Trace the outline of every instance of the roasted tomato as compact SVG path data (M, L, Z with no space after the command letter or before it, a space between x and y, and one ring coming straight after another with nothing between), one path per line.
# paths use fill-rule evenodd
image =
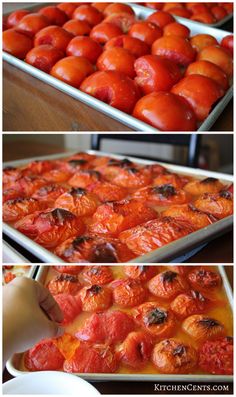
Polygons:
M172 62L167 59L163 59L155 55L147 55L137 59L134 64L135 71L137 75L135 80L142 90L145 95L153 92L160 91L167 91L171 89L173 85L177 83L181 78L181 73L180 69L176 64Z
M166 300L172 299L178 295L180 293L185 291L188 287L188 285L184 278L179 274L175 272L168 270L157 275L148 282L148 288L151 293L157 297L163 299L168 299Z
M114 14L126 13L132 15L134 15L134 11L133 11L132 7L126 4L120 3L111 3L113 4L108 4L108 5L104 10L104 14L107 16Z
M31 38L26 36L23 34L14 30L15 29L9 29L4 31L2 37L2 41L3 51L5 51L10 54L20 59L24 59L26 55L31 49L33 47L33 43Z
M79 234L83 233L85 227L82 221L69 211L59 208L49 209L42 212L38 211L25 217L17 222L15 225L16 229L31 238L34 238L37 243L47 248L53 248L60 244L68 238Z
M7 284L11 282L12 280L16 278L16 275L11 272L7 272L4 276L4 280L5 284Z
M124 159L124 163L120 163L116 164L111 162L109 166L104 171L104 175L106 179L117 185L125 188L134 189L140 188L149 185L151 182L151 173L149 169L144 168L138 168L134 165L126 163Z
M196 56L196 52L187 39L182 37L176 36L165 36L158 39L153 43L152 48L152 54L157 55L164 58L174 62L182 66L187 66L195 60Z
M72 275L66 274L63 273L51 279L47 285L47 287L51 293L52 295L65 294L76 295L81 287L80 284L76 275Z
M16 26L24 16L30 14L30 11L22 9L14 11L7 17L7 28L12 28Z
M121 35L113 38L106 43L105 48L106 49L110 48L111 47L120 47L125 49L129 51L136 58L138 58L147 54L151 51L149 47L145 42L133 37L126 35Z
M123 199L127 196L128 192L127 191L124 187L118 186L111 183L105 182L98 182L88 188L99 198L100 201L105 203L106 202L119 201Z
M40 161L38 160L34 160L36 161L32 161L22 168L22 174L26 176L29 175L29 176L36 175L41 175L45 172L49 171L53 169L55 165L54 165L53 161L44 160Z
M90 161L86 159L77 157L78 156L73 156L63 161L58 165L60 169L67 171L68 171L73 174L77 173L84 169L90 169L91 167Z
M191 204L188 204L184 205L172 206L166 210L161 214L164 216L171 217L175 219L185 221L191 224L194 228L199 229L203 228L211 224L214 220L210 215L204 213L193 205Z
M176 189L173 185L169 184L157 186L149 186L138 190L133 194L133 198L139 200L143 200L147 203L149 203L153 205L164 206L172 204L181 204L185 203L189 201L189 197L184 191L180 189Z
M26 368L30 371L47 371L60 370L62 367L64 362L64 358L57 347L55 341L51 339L46 339L36 344L31 350L27 351L24 357L24 364Z
M102 53L102 48L100 44L89 37L79 36L74 38L73 38L70 42L67 48L66 52L68 56L84 57L85 58L93 64L95 64L98 58Z
M38 12L40 13L38 14L44 15L49 21L51 25L55 25L62 26L68 19L64 11L63 11L56 6L48 6L41 8Z
M36 47L31 50L27 53L25 61L35 67L47 73L49 73L52 68L58 61L64 57L64 55L62 51L57 49L50 45L42 45L37 47Z
M70 56L60 60L55 64L51 70L50 74L60 80L78 89L83 80L88 76L94 72L94 68L87 58L74 56Z
M234 39L233 35L228 35L226 36L222 39L222 40L220 44L221 46L229 51L230 51L230 52L233 58L234 43Z
M119 72L123 73L128 76L128 77L133 78L135 77L135 73L134 66L135 58L129 51L124 49L125 48L117 47L113 47L106 49L100 56L97 61L96 65L98 70L102 71L106 71L110 70Z
M63 368L64 372L77 373L112 373L116 371L117 367L117 361L115 356L113 352L109 346L105 345L95 345L91 346L84 343L81 343L71 358L65 360Z
M72 175L71 171L58 169L54 169L50 171L43 174L43 178L50 183L62 183L68 181L68 180Z
M221 278L219 274L213 271L207 270L201 267L199 268L198 266L198 268L194 270L188 274L188 280L193 288L202 291L211 291L215 289L220 287L222 282Z
M156 186L168 185L169 184L175 187L176 188L182 189L185 184L189 181L189 178L183 175L178 175L173 173L169 173L169 172L164 170L162 171L164 172L159 175L155 175L155 179L153 180L153 184Z
M209 46L216 45L218 44L216 38L211 35L207 34L197 34L190 38L190 42L192 46L198 53L205 48Z
M168 92L152 92L154 93L145 96L140 99L136 104L133 112L133 116L155 127L159 130L164 131L193 131L197 129L196 117L192 109L186 101L186 100L178 96Z
M95 212L98 205L98 201L95 195L81 188L72 188L70 191L66 192L57 198L55 202L55 207L62 208L69 211L73 213L77 216L87 216L91 215Z
M222 86L224 90L228 90L227 89L229 85L228 82L228 78L221 68L211 62L207 61L198 61L189 65L185 73L185 76L192 75L200 75L208 77L212 79L217 83Z
M19 198L17 199L9 200L4 203L2 211L3 211L3 220L7 222L14 222L29 214L34 213L32 212L38 211L46 207L45 204L36 199L32 198Z
M76 316L80 314L81 310L81 303L79 298L78 300L78 296L74 296L66 293L61 293L63 294L54 295L54 298L58 304L64 316L62 324L66 325L72 322L76 317Z
M140 96L138 88L134 81L124 74L119 72L113 71L99 71L94 73L83 81L82 85L80 87L81 90L86 93L126 113L132 113L134 107Z
M206 60L211 62L215 64L221 68L227 75L230 79L232 77L233 71L233 60L231 54L225 49L220 46L216 45L215 45L204 48L198 55L197 60Z
M71 266L67 265L65 266L57 265L59 266L54 266L55 270L60 273L64 273L68 274L75 275L79 274L83 268L83 266L77 266L79 265Z
M201 347L199 351L199 365L205 372L213 374L222 375L229 375L233 374L233 337L223 337L212 341L205 341Z
M194 290L191 290L191 291L178 295L171 304L170 307L172 311L179 319L183 319L194 314L204 313L209 307L210 303L209 299L204 296L199 292Z
M183 374L192 373L197 365L198 359L197 353L192 346L188 345L177 339L166 339L155 345L152 355L152 360L155 366L160 373L167 374Z
M15 189L5 189L3 192L2 202L4 203L9 200L15 200L13 199L23 198L24 196L24 194L14 190Z
M207 339L214 339L218 337L226 335L225 334L225 330L224 325L219 322L218 320L202 315L197 315L197 314L186 318L182 324L182 327L185 332L194 339L198 341L203 341Z
M147 21L141 21L132 25L128 33L131 37L141 40L149 46L150 46L158 39L162 36L162 31L159 27L152 23Z
M164 32L164 36L173 36L171 35L179 36L185 38L189 38L190 34L190 29L186 26L177 22L173 22L165 26L163 32Z
M121 160L119 159L107 157L101 157L94 162L95 169L99 171L103 175L105 179L109 180L112 182L115 176L116 176L120 173L120 169L133 168L139 169L138 168L137 164L134 163L128 159L125 158Z
M90 232L97 234L107 234L113 236L117 236L120 232L157 217L156 211L146 206L145 203L139 202L135 200L124 200L119 202L109 203L104 204L98 207L92 218L92 221L89 227Z
M104 342L112 344L112 343L121 342L126 338L128 334L134 330L135 324L132 317L125 313L118 310L103 312L99 313L95 313L90 317L86 320L84 326L76 333L76 337L81 340L98 343L99 342Z
M88 283L94 285L94 284L99 285L103 285L108 283L112 281L113 279L113 275L111 269L107 266L102 266L96 265L94 266L86 266L83 271L82 274L83 279Z
M40 45L47 44L51 45L56 48L64 52L66 51L67 46L73 37L73 35L61 27L57 26L49 26L43 29L42 29L37 33L35 37L34 44L35 47Z
M132 251L138 256L143 255L147 253L165 245L173 241L183 237L194 231L194 229L189 223L174 219L170 217L165 217L160 219L152 220L143 224L122 232L119 236L119 239L128 246L128 248Z
M147 20L151 22L157 26L162 29L167 25L171 23L175 22L175 20L173 16L168 13L164 11L159 11L155 12L148 17Z
M16 180L22 175L22 171L18 168L13 167L9 166L10 167L5 167L3 170L3 174L2 179L3 185L6 185L10 183L15 181Z
M107 22L103 22L99 24L95 26L94 26L90 34L90 37L95 41L103 45L111 39L118 36L122 34L122 30L117 26L111 23Z
M65 2L67 3L61 3L57 5L57 9L58 8L66 14L69 19L71 19L75 10L77 7L77 3L69 3Z
M209 194L207 193L197 199L194 204L198 210L199 209L201 211L211 215L218 219L222 219L233 214L233 198L232 194L228 191L223 190L218 193L214 194Z
M42 202L46 203L48 207L54 207L55 200L69 189L61 185L53 184L50 185L42 186L42 187L35 191L35 192L32 197L39 200L41 202Z
M77 172L70 178L70 179L68 182L69 185L75 188L85 188L101 180L101 175L98 171L92 170L82 170Z
M201 195L205 193L217 193L221 191L224 187L224 185L217 179L210 177L209 177L202 180L197 180L191 181L184 186L184 190L188 193L192 195L197 196Z
M147 293L141 282L141 281L133 279L119 279L112 282L111 286L113 290L113 299L116 304L122 307L133 307L140 304L145 300Z
M84 312L98 312L103 311L107 309L111 306L112 302L112 290L107 287L99 285L90 285L81 289L78 294L82 304L82 308Z
M156 266L141 265L137 266L131 266L133 265L129 266L124 266L124 272L127 276L128 277L132 279L136 279L141 281L144 282L148 281L150 279L157 273L158 269Z
M128 33L129 30L134 23L138 21L137 20L134 15L133 15L126 13L120 13L116 14L112 14L106 17L103 22L106 23L112 24L120 29L122 33Z
M129 367L136 369L140 369L144 367L147 363L150 358L153 346L152 340L148 334L142 331L139 331L130 333L119 348L118 357L122 364Z
M68 21L63 25L63 29L72 34L75 36L85 36L90 34L91 28L91 27L88 22L84 21L79 21L75 19L73 19Z
M176 325L175 317L172 312L159 306L158 302L146 302L133 310L133 315L136 322L143 327L144 327L147 332L151 334L153 338L159 338L168 337L172 335L175 329Z
M73 14L73 18L79 20L88 22L91 26L94 26L100 23L103 19L104 18L102 13L97 9L94 7L90 5L82 5L78 7L77 7L74 12Z
M32 38L40 31L46 27L50 24L49 20L44 16L39 14L40 13L32 13L25 15L15 27L16 30ZM43 43L41 44L45 44L47 43Z
M24 196L28 196L31 197L35 191L46 184L48 183L42 178L37 177L33 176L23 176L12 182L7 185L7 189L12 189L21 194Z

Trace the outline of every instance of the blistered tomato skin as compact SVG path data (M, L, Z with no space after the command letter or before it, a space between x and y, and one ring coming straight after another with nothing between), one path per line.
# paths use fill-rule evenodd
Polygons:
M144 288L139 280L131 279L123 279L119 280L115 280L115 281L111 283L111 287L113 290L113 299L116 304L122 307L132 307L136 306L140 304L145 300L147 293L147 292Z
M224 337L211 341L205 341L201 347L199 351L199 364L202 369L203 370L208 373L219 375L229 375L233 374L233 337Z
M200 229L205 227L213 223L215 219L208 214L203 212L199 209L197 209L194 205L190 204L185 204L183 205L178 205L176 206L174 205L169 208L163 212L163 216L171 217L175 219L177 219L188 222L194 227L197 229Z
M82 308L84 312L98 312L103 311L107 309L111 306L112 302L112 291L108 287L94 284L95 285L90 285L85 287L80 290L78 295L80 299L82 304Z
M196 52L187 39L182 37L176 36L165 36L156 40L152 45L152 54L157 55L164 58L174 62L182 66L187 66L195 60L196 56Z
M209 290L214 290L220 287L222 283L221 276L220 278L219 274L213 271L204 269L200 267L194 270L188 274L188 279L192 287L198 290L209 292Z
M59 196L55 202L55 206L59 208L63 208L74 213L77 217L83 216L87 216L91 215L95 212L97 207L99 203L96 196L82 188L73 188L67 192L66 192Z
M171 309L178 319L183 319L194 314L200 313L204 313L210 306L211 303L210 300L203 295L198 291L191 290L191 291L184 293L178 295L172 302L170 306Z
M202 342L208 339L214 339L221 336L225 336L225 329L222 323L215 319L210 317L198 314L196 314L186 318L182 324L183 331L187 333L190 337L197 341Z
M32 198L18 198L20 199L15 199L6 201L3 205L3 220L6 222L14 222L29 214L42 209L46 207L45 204L36 199Z
M60 80L78 89L83 80L88 76L94 72L93 65L84 57L69 56L60 60L55 64L51 70L50 74Z
M65 52L67 47L69 43L73 38L73 35L61 27L57 26L49 26L45 28L40 30L35 36L34 42L34 46L36 47L40 45L47 44L51 45L56 48L64 52Z
M178 295L178 294L183 292L188 288L188 284L182 276L175 272L170 271L166 271L159 274L152 279L148 282L148 288L151 293L158 298L160 298L168 300L172 299Z
M126 276L132 279L135 279L145 282L152 278L157 272L157 270L155 266L141 265L139 266L124 266L124 272Z
M52 295L65 294L76 295L81 287L81 286L76 275L71 275L62 273L58 276L57 276L50 280L47 286Z
M84 57L88 59L91 63L95 64L98 58L102 53L102 48L100 44L89 37L79 36L74 38L70 41L70 42L66 50L67 55L70 56Z
M30 371L48 371L59 370L63 367L64 359L63 355L61 354L56 345L52 339L45 339L36 345L25 354L24 360L24 364L26 368Z
M31 38L26 36L23 34L14 30L15 29L8 29L3 32L2 40L3 50L12 55L18 58L23 60L27 54L32 48L33 46L33 42Z
M221 191L224 187L224 186L218 179L210 177L209 177L202 180L197 180L188 182L184 187L184 190L188 193L193 195L194 196L198 196L205 193L217 193Z
M176 189L173 185L169 184L157 186L149 186L138 190L133 194L133 198L143 200L147 203L153 205L164 206L174 204L183 204L189 201L189 197L184 191L180 189Z
M57 49L50 45L43 45L36 47L31 50L27 53L25 61L35 67L49 74L52 68L58 61L64 57L64 53L60 50Z
M119 201L123 199L127 196L127 191L124 187L115 185L111 183L105 182L99 182L94 185L88 188L99 198L100 201L105 203L106 202Z
M119 360L126 366L132 368L136 369L140 369L144 367L150 358L153 346L152 340L148 334L142 331L137 331L139 332L134 332L130 333L120 347L118 353Z
M73 266L65 265L67 266L57 265L59 266L54 266L55 270L60 273L64 273L68 274L75 275L79 274L83 268L83 266L79 266L77 265Z
M233 194L228 191L223 190L218 193L214 194L207 194L207 193L197 199L194 204L198 210L210 215L217 219L222 219L233 214Z
M94 285L94 284L99 285L103 285L108 283L112 281L113 279L113 275L111 270L109 266L103 266L95 265L93 266L86 266L83 271L82 274L83 279L88 283Z

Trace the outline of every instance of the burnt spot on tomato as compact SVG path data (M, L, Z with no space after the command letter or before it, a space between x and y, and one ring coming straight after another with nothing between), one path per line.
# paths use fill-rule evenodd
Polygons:
M69 160L68 163L71 167L75 168L79 166L81 166L87 164L87 161L83 159L72 159L74 160Z
M139 170L133 167L129 167L128 169L127 167L127 172L130 174L136 174L140 171Z
M161 278L164 284L165 283L171 283L177 278L178 274L175 272L169 271L167 271L161 274Z
M18 170L16 169L18 168L11 166L6 166L8 167L4 167L3 172L8 171Z
M198 300L202 302L208 301L207 300L199 291L191 290L190 292L193 298Z
M154 325L159 325L164 323L167 320L168 316L167 312L158 308L155 308L147 313L144 318L144 321L145 325L150 326L156 324Z
M111 158L111 160L110 158L107 165L110 166L115 166L123 168L129 167L129 166L133 165L133 161L132 163L129 159L126 158L122 160L119 160Z
M204 318L200 320L199 319L199 324L205 328L207 329L211 329L215 327L221 327L221 325L217 320L210 318Z
M86 290L92 295L97 295L102 291L102 287L98 285L92 285L91 287Z
M219 196L222 198L224 198L228 200L232 200L232 196L231 192L223 190L219 193Z
M26 198L20 197L22 198L11 199L6 202L8 204L13 205L25 202L32 203L32 202L36 202L39 200L32 198Z
M210 184L208 183L212 184L218 181L218 179L211 177L207 177L209 178L206 178L200 181L201 184Z
M92 251L90 257L90 261L94 263L116 263L119 261L118 260L115 248L111 243L105 242L92 247Z
M78 249L81 245L87 242L89 242L93 240L92 237L86 236L79 236L81 237L76 237L72 243L72 245L74 249Z
M38 190L37 194L38 193L40 195L47 195L47 194L55 191L58 190L59 186L57 185L47 185L42 187Z
M59 208L55 208L57 209L54 209L50 212L41 214L42 217L52 219L55 224L61 226L59 225L63 225L65 222L66 221L70 221L75 219L76 218L74 214L69 211Z
M164 184L166 185L156 186L151 189L151 192L154 194L158 194L166 198L172 197L173 196L177 194L176 190L173 185L169 184Z
M99 171L91 170L85 170L81 171L82 174L96 177L98 179L102 178L101 177L101 173Z
M182 356L186 354L187 353L186 351L186 347L183 345L178 345L177 347L173 349L172 354L174 356Z
M63 273L61 274L57 276L56 276L55 280L60 282L67 281L73 283L77 283L78 281L78 280L77 276Z
M75 197L80 197L86 194L88 192L85 189L81 188L72 188L69 192L69 194Z

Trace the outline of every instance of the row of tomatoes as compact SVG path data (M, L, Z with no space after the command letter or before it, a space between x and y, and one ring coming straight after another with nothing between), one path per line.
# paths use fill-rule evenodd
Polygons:
M3 174L3 220L13 224L15 228L68 262L125 262L163 246L194 231L207 226L233 213L233 186L225 186L218 179L206 178L201 181L172 173L159 164L143 167L126 159L119 160L82 153L78 153L68 158L61 160L32 162L21 168L6 168Z
M213 24L224 19L229 15L233 13L233 2L210 2L206 3L192 2L181 3L171 2L166 3L160 2L155 2L151 3L137 3L153 9L158 10L162 10L168 12L173 15L189 19L195 21L207 24Z
M223 323L205 314L212 308L223 304L215 294L221 289L221 278L218 273L201 267L172 266L159 274L159 266L124 266L123 271L126 278L115 279L111 268L106 266L91 266L82 268L78 266L55 266L61 274L51 279L47 286L54 296L64 315L64 326L79 318L81 311L91 313L74 335L66 334L57 340L42 341L25 355L25 365L28 371L62 369L67 372L116 372L121 365L134 371L141 371L151 360L157 372L169 374L192 373L198 369L215 374L232 374L233 357L232 352L232 338L226 336L226 331ZM192 343L188 345L177 336L179 327L189 336ZM127 313L121 309L132 309Z
M130 5L116 3L102 6L103 11L94 5L74 5L73 12L69 8L71 3L63 3L58 6L51 6L40 9L38 13L24 15L24 11L17 11L9 16L7 22L10 27L3 34L3 49L13 55L65 82L96 98L145 122L161 130L196 130L198 123L206 119L215 103L224 95L231 82L233 70L233 35L228 36L223 39L220 45L214 37L208 34L199 34L190 38L190 31L188 27L176 22L172 15L164 11L158 11L149 16L146 21L138 21ZM64 20L60 15L64 13Z

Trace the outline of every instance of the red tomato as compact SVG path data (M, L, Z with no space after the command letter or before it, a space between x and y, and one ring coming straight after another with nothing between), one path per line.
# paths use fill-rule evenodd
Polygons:
M186 205L182 205L172 206L163 212L162 215L165 216L173 218L179 220L185 221L189 223L196 229L200 229L205 227L213 223L214 219L207 214L204 213L197 209L194 205L190 204L184 204Z
M77 7L77 3L61 3L57 5L57 9L58 8L66 14L69 19L71 19L75 10Z
M64 358L57 347L55 342L51 339L45 339L40 342L27 352L24 357L24 364L26 368L30 371L47 371L60 370L62 367L64 362Z
M124 272L126 275L128 277L132 279L136 279L141 281L144 282L148 281L150 279L157 273L158 269L156 266L141 265L137 266L131 266L133 265L129 266L124 266Z
M73 19L68 21L63 25L63 29L72 34L75 36L85 36L90 34L91 28L88 22L84 21L79 21L75 19Z
M155 55L147 55L137 59L134 64L135 71L137 76L135 80L142 90L145 95L153 92L162 91L169 91L175 83L176 84L180 79L182 75L180 69L176 64L172 62L167 59L163 59Z
M214 218L218 219L222 219L233 214L233 197L231 193L227 191L221 191L220 193L212 194L205 194L197 199L194 204L198 210L199 210L213 216Z
M10 54L20 59L24 59L26 55L31 49L33 47L33 43L31 39L25 35L18 32L13 29L8 29L3 32L2 39L3 51L5 51Z
M233 374L233 337L222 337L224 338L219 338L213 341L205 341L201 347L199 353L199 365L205 372L213 374L222 375L229 375Z
M169 184L157 186L149 186L138 190L134 193L132 197L138 200L142 200L149 204L153 205L164 206L171 204L182 204L188 202L189 198L184 191L180 189L176 189L173 185Z
M112 304L112 291L107 287L106 287L99 285L90 285L83 288L79 291L78 296L80 298L82 306L82 310L85 312L98 312L103 311L109 308Z
M152 54L157 55L164 58L174 62L182 66L187 66L195 60L196 56L196 52L193 48L188 40L182 37L176 36L165 36L159 39L158 39L153 43L152 48Z
M51 185L42 186L42 187L35 191L32 197L39 200L39 201L47 203L48 208L49 207L53 207L56 199L61 195L67 191L67 188L64 187L60 185L55 184L51 184Z
M73 187L76 188L86 188L90 186L91 185L95 184L99 181L101 180L101 175L98 171L90 170L81 170L77 172L69 179L68 184Z
M11 272L7 272L4 276L4 282L7 284L11 282L12 280L16 278L16 275Z
M46 184L47 182L42 178L37 177L33 176L20 176L18 179L13 182L9 183L9 188L11 188L19 193L24 196L31 197L34 192L38 189Z
M208 9L206 4L205 3L201 3L195 2L196 3L191 3L189 4L188 2L188 9L189 9L194 13L192 14L196 14L208 12Z
M113 280L113 276L110 266L105 266L96 265L92 266L86 266L83 271L82 274L83 279L88 283L94 285L94 284L99 285L103 285L108 283L112 281Z
M228 90L227 89L229 85L228 82L228 78L221 68L211 62L202 60L204 61L197 61L189 65L185 73L185 76L192 75L196 75L196 74L211 78L212 79L221 86L222 86L224 90Z
M96 345L92 346L81 343L79 347L76 350L73 356L64 362L63 370L66 372L79 373L112 373L116 371L117 367L117 360L110 347L103 345Z
M135 16L132 15L127 13L121 13L115 14L117 13L107 16L104 20L104 22L106 22L110 24L112 24L117 27L123 32L121 33L128 33L128 32L133 24L137 21L135 17Z
M50 45L43 45L36 47L31 50L27 53L25 61L35 67L47 73L50 73L50 71L56 62L57 62L64 57L64 55L62 51L57 49Z
M135 369L141 369L146 365L150 358L153 346L152 342L149 335L142 331L137 331L139 332L134 332L130 333L119 348L118 354L119 360L121 360L122 364Z
M70 323L80 314L81 310L81 303L77 296L76 297L72 295L65 293L61 293L63 294L54 295L54 298L59 306L62 312L64 317L62 323L64 325L66 325Z
M230 51L230 52L233 58L234 43L234 39L233 35L228 35L224 37L221 42L220 45L224 48Z
M109 7L107 6L113 3L103 2L105 3L99 2L95 2L91 4L92 6L96 8L101 12L103 13L106 8L107 7Z
M62 208L69 211L73 213L77 216L87 216L91 215L95 212L97 207L99 203L95 195L86 191L85 189L79 188L72 188L72 189L64 193L56 199L55 203L55 207Z
M168 13L164 11L158 11L156 12L155 12L148 17L147 20L148 21L154 24L160 28L162 29L167 25L175 21L174 17Z
M173 22L165 26L163 32L164 32L164 36L173 36L171 35L179 36L185 38L189 38L190 34L190 29L184 25L177 22Z
M113 71L99 71L94 73L89 77L85 79L80 87L82 91L116 108L129 114L132 113L134 107L140 96L138 88L134 81L124 74L119 72Z
M44 15L49 21L51 25L55 25L62 26L68 19L64 11L63 11L56 6L46 6L48 7L44 7L39 10L39 14Z
M127 5L128 4L118 3L113 3L111 4L110 4L105 8L104 13L107 16L114 14L127 13L133 15L135 14L131 6Z
M123 199L127 196L127 190L123 187L111 184L112 183L104 182L97 182L89 188L99 199L102 203L103 202L119 201Z
M152 360L159 373L168 374L185 374L192 373L197 365L198 360L198 356L196 351L192 346L188 345L177 339L166 339L155 345L152 355Z
M114 303L122 307L133 307L138 305L142 303L145 299L147 295L147 292L142 285L142 284L139 280L131 279L120 279L116 280L111 283L111 287L113 288L113 297Z
M178 295L171 304L170 307L172 311L179 319L183 319L194 314L204 313L205 311L209 309L210 302L208 298L204 297L201 293L197 291L192 290L188 292Z
M221 191L224 187L224 186L218 179L210 177L200 180L194 180L189 182L184 186L184 190L188 193L194 196L198 196L205 193L217 193Z
M191 11L184 8L176 7L174 7L168 10L169 14L176 16L177 16L189 19L192 15L192 12Z
M118 36L122 34L122 30L117 26L111 23L106 22L102 22L94 27L93 28L90 33L90 37L95 41L103 45L104 44L111 39Z
M81 57L73 56L69 56L62 59L55 64L52 68L50 74L54 77L78 89L83 80L88 76L94 72L93 66L86 57Z
M101 71L106 71L110 70L112 71L121 72L127 75L128 77L133 78L135 77L135 72L134 67L135 57L128 51L123 48L117 47L111 47L104 51L100 56L97 61L97 69Z
M108 41L105 46L105 50L111 47L119 47L123 48L127 50L134 56L138 58L147 54L151 51L149 47L145 42L133 37L126 35L122 35L117 37L116 37Z
M96 8L90 5L82 5L78 7L77 7L73 14L73 18L79 20L88 22L91 26L94 26L100 23L103 19L104 18L102 13Z
M126 165L121 163L113 166L111 165L104 173L105 178L117 185L125 188L134 189L146 186L151 183L151 174L149 170L144 168L139 168L135 165L129 164Z
M35 47L44 44L48 44L64 52L66 51L67 46L73 37L73 35L61 27L57 26L49 26L43 29L42 29L37 33L35 37L34 44Z
M6 222L14 222L20 219L25 216L41 209L46 208L45 203L41 203L39 200L32 198L17 198L19 199L10 200L6 201L3 205L3 220Z
M32 176L35 175L39 175L43 174L43 173L51 170L54 166L53 162L45 160L46 161L40 161L36 160L29 163L25 166L22 169L23 174L26 175Z
M215 64L221 68L227 75L230 79L232 77L233 71L233 62L232 57L228 51L221 47L216 45L215 45L204 48L198 55L197 60L206 60L211 62Z
M81 57L81 56L86 58L92 63L96 63L96 62L98 58L102 53L102 48L100 44L88 37L78 36L71 40L71 41L68 46L66 51L68 56L72 55L77 57Z
M207 24L214 24L216 20L210 11L205 11L207 12L196 13L190 18L191 20Z
M213 290L218 288L221 286L222 282L221 278L218 273L199 267L198 268L194 270L188 274L188 279L192 287L197 290L203 290L208 291L213 289Z
M75 335L78 339L94 343L105 342L110 344L118 342L122 342L127 336L131 332L134 330L135 325L132 317L125 313L121 311L117 310L103 312L99 313L95 313L90 317L86 320L84 326L80 329L78 331Z
M162 8L163 11L168 12L169 12L169 10L175 7L178 8L183 8L184 6L183 4L175 2L168 2L167 4L166 2Z
M220 3L224 8L227 12L229 14L233 13L234 7L234 3L232 2L223 2L225 3Z
M149 8L157 10L161 10L163 8L164 4L165 3L159 2L154 2L156 3L150 2L150 3L148 2L146 3L139 3L143 5L144 5Z
M215 6L211 8L211 12L216 20L217 21L219 21L223 19L227 16L227 12L222 6L218 5L219 6Z
M30 14L30 11L22 9L12 12L7 18L7 28L12 28L16 26L21 20L24 16Z
M19 192L14 190L15 189L7 189L3 191L3 195L2 200L4 204L6 201L15 199L19 198L23 198L24 196L23 192Z
M77 294L81 286L76 275L73 275L65 274L64 273L57 276L50 280L47 286L52 295L66 294L75 295ZM78 300L78 304L81 308L81 305Z
M146 21L139 21L141 22L134 23L131 27L128 33L131 37L138 39L144 42L149 46L150 46L158 39L162 36L162 32L161 28L160 28L153 23Z
M182 175L182 176L168 172L167 170L163 169L162 173L159 176L158 172L156 177L156 174L155 177L153 181L153 184L156 186L161 186L167 184L169 184L175 187L175 188L182 189L186 184L189 180L189 178L185 176Z
M217 320L203 315L197 314L186 318L182 324L182 329L192 338L197 341L203 342L207 339L215 339L218 337L225 335L225 330L224 325Z
M8 184L13 182L22 176L22 170L21 170L18 168L13 167L9 166L10 167L6 167L3 169L3 173L2 180L4 185Z
M187 102L180 97L171 93L167 92L154 92L150 94L145 96L139 100L136 104L133 112L133 116L151 125L159 130L164 131L193 131L197 129L196 119L195 115L193 111Z
M162 299L166 299L169 300L188 289L188 284L183 277L179 274L168 270L157 275L148 282L148 288L151 293L155 296Z
M39 14L40 13L32 13L25 15L15 27L17 31L26 35L32 38L40 31L46 27L50 24L49 20L44 16Z
M206 47L219 44L218 43L217 40L212 35L206 34L197 34L190 38L190 42L192 46L198 53Z
M63 273L75 275L79 274L83 268L83 266L77 266L79 265L71 266L67 265L65 266L57 265L59 266L54 266L55 270L60 273Z
M43 178L49 183L61 183L65 182L69 180L72 174L68 171L58 169L54 169L50 171L43 174Z

